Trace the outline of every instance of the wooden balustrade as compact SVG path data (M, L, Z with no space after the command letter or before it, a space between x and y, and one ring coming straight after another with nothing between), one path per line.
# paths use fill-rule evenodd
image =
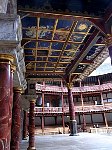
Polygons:
M101 111L99 112L106 110L104 111L112 110L112 103L108 104L103 105L105 106L101 105L87 105L83 107L81 106L75 106L75 111L78 112L96 112ZM62 108L63 107L44 107L44 111L43 112L43 107L35 107L35 113L63 113ZM69 113L69 108L70 107L66 106L64 108L64 113Z
M43 111L43 107L35 107L35 112L39 113L62 113L62 107L44 107L44 112Z

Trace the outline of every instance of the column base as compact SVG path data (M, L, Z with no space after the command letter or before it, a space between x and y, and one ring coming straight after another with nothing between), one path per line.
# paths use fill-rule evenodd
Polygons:
M70 120L70 136L77 136L78 135L77 132L77 121L75 120Z
M36 148L34 147L28 147L27 150L36 150Z

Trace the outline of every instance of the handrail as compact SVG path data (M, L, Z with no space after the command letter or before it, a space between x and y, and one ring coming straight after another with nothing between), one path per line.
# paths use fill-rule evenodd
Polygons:
M72 88L72 92L77 93L83 92L81 93L88 92L92 92L99 91L110 90L111 89L112 91L112 83L111 82L109 83L98 85L88 86L78 87L74 87ZM54 92L68 92L67 88L65 87L61 88L63 87L56 86L52 86L46 85L36 84L36 90L39 91Z
M91 112L102 111L106 110L104 111L112 110L112 103L110 104L105 104L104 106L102 105L92 105L88 106L88 105L83 107L81 106L75 106L75 111L78 112ZM44 107L44 111L43 112L43 107L35 107L35 113L63 113L62 108L63 107ZM69 107L65 106L67 107L64 107L64 113L69 113Z

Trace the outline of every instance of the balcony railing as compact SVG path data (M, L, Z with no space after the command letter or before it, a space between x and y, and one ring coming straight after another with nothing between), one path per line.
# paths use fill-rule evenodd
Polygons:
M98 112L99 110L99 112L103 111L107 111L112 110L112 103L110 103L108 104L103 105L105 106L101 105L97 105L83 106L85 107L79 106L75 106L75 112ZM62 108L63 107L43 107L45 108L41 107L35 107L35 113L63 113ZM64 107L64 113L69 113L69 107Z
M41 107L35 107L35 112L38 113L62 113L62 107L43 107L45 108Z
M76 93L85 92L83 93L90 92L101 91L108 90L112 90L112 83L110 83L112 82L100 85L85 86L81 87L74 87L72 88L72 92ZM36 84L36 90L39 91L54 92L63 92L61 91L66 92L68 92L67 88L65 87L62 88L58 86L54 86L46 85Z

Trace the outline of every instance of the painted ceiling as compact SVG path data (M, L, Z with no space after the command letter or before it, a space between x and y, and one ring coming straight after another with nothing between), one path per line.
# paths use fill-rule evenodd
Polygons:
M40 75L41 76L45 75L50 77L53 76L53 77L67 74L72 70L72 74L76 75L75 77L77 78L79 74L83 73L83 71L87 68L89 64L91 64L101 51L105 48L105 44L103 42L104 35L94 26L95 25L85 18L77 18L73 17L72 19L68 17L56 17L56 14L52 14L52 16L48 14L46 15L42 13L39 15L34 14L30 16L28 12L21 11L20 8L26 8L26 10L37 9L37 10L46 6L47 9L46 3L50 5L49 9L53 8L53 10L59 10L59 9L63 11L67 9L71 11L76 11L81 9L81 13L86 10L92 14L92 10L88 5L88 9L86 7L86 1L82 2L83 1L77 1L69 0L71 1L66 0L63 4L63 0L58 1L50 0L45 2L45 0L27 0L27 4L25 0L20 1L22 2L18 1L18 12L22 18L22 28L23 36L22 45L24 49L25 56L26 70L26 74L30 76ZM108 0L101 4L102 13L104 10L104 6L108 5L109 1ZM90 1L91 5L94 5L99 2L95 1ZM75 69L72 65L76 59ZM81 8L74 7L76 3ZM97 6L94 10L94 15L98 8ZM87 46L86 45L87 43L92 44ZM27 15L24 18L23 15ZM71 65L72 69L70 71ZM45 9L44 10L45 13Z
M19 0L18 1L18 8L21 9L37 11L50 12L55 12L55 13L57 12L66 13L64 12L73 14L75 13L84 14L84 13L89 15L91 15L89 14L97 16L103 15L105 10L108 6L111 1L112 0L21 0L23 1Z

